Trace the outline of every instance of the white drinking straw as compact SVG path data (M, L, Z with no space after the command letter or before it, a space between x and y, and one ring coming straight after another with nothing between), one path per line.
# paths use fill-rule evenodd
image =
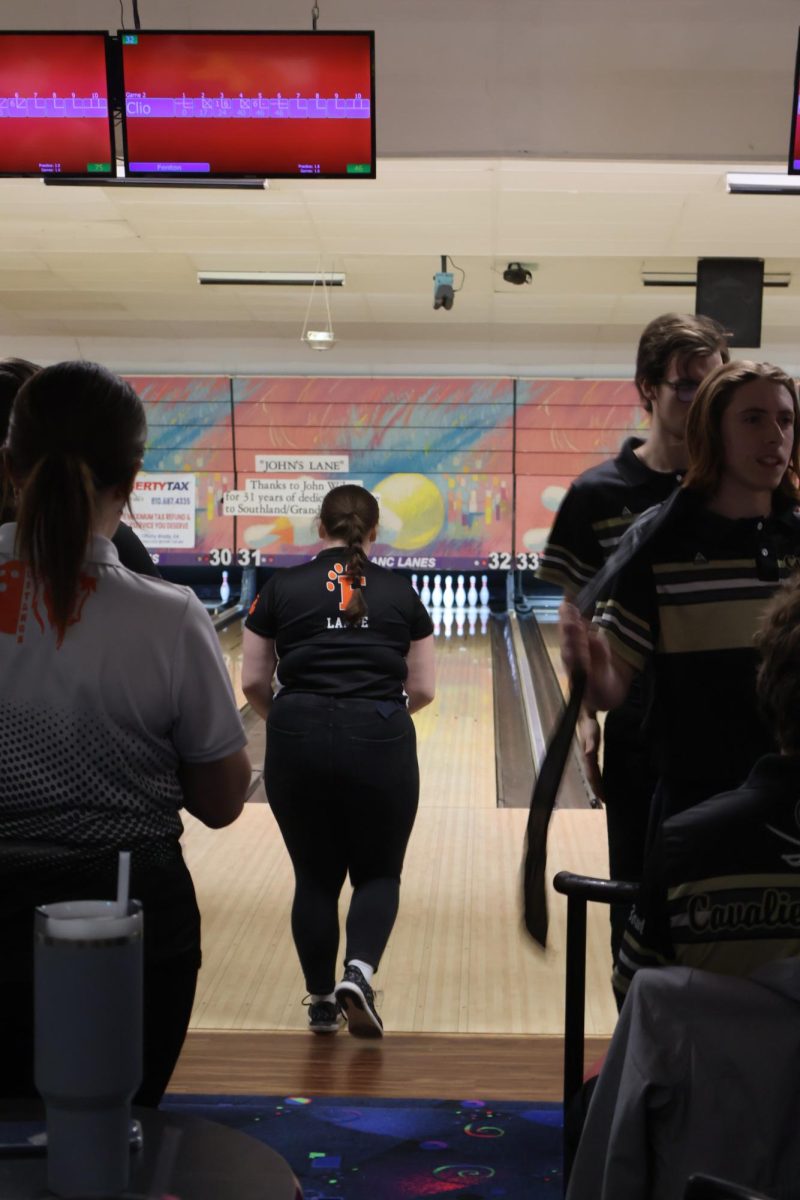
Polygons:
M131 853L127 851L120 851L118 861L117 895L116 899L117 915L122 916L127 915L129 898Z

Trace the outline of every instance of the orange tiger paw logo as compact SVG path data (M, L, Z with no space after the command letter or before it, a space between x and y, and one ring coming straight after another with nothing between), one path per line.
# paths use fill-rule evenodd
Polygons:
M343 565L340 563L335 563L333 569L328 571L328 582L326 583L326 587L329 592L335 591L337 582L341 583L341 574L344 569Z
M350 581L344 573L345 568L342 563L334 563L333 569L328 571L328 580L325 585L328 592L334 592L338 584L340 594L339 611L345 611L349 604L353 591ZM360 582L361 589L366 586L366 578L361 575Z

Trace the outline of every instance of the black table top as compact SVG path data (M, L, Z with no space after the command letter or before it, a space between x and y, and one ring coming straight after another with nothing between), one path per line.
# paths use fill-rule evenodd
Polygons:
M150 1188L164 1132L169 1127L180 1131L173 1171L169 1180L169 1194L182 1200L302 1200L302 1194L290 1167L280 1155L252 1137L203 1119L147 1109L136 1109L133 1114L142 1123L143 1148L131 1152L131 1178L127 1196L142 1198L150 1196ZM0 1197L4 1200L39 1200L49 1195L46 1185L46 1159L43 1155L18 1157L2 1155L0 1159ZM0 1116L0 1128L9 1115L6 1105Z

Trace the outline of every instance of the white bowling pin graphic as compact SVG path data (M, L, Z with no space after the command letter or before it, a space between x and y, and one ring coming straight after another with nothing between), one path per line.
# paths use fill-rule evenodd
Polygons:
M454 615L452 608L445 608L443 611L443 618L444 634L445 638L450 638L452 635L452 630Z
M467 601L469 609L477 608L478 604L478 592L476 586L476 577L471 574L469 588L467 592Z
M455 593L455 600L456 608L464 608L466 604L466 592L464 586L464 575L458 575L457 580L457 585Z
M419 590L417 580L418 579L417 574L412 574L411 579L411 584L414 591L419 595Z
M456 628L457 636L464 637L465 615L464 608L458 608L455 613L456 623Z
M431 596L432 604L434 608L441 608L442 602L441 576L437 573L434 577L434 584Z
M477 610L473 609L468 612L469 636L474 636L476 631Z
M453 582L451 574L445 577L445 583L443 595L443 605L445 609L451 609L454 605L454 599Z
M227 604L230 597L230 587L228 581L228 571L222 571L222 580L220 588L220 599L223 604Z
M481 577L481 586L479 594L479 598L481 607L488 607L489 603L489 598L488 577L484 573Z
M431 592L429 584L429 577L427 574L423 576L422 587L420 593L420 598L423 604L427 608L429 608L431 604Z

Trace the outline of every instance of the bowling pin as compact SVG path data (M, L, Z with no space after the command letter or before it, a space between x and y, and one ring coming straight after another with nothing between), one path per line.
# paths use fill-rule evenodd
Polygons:
M479 594L479 598L481 607L488 607L489 603L489 598L488 577L484 573L481 577L481 586Z
M432 612L433 632L433 636L438 637L441 633L441 610L437 609Z
M451 638L452 634L452 629L454 616L452 608L445 608L443 611L443 618L444 634L445 638Z
M432 604L434 608L441 608L442 602L441 575L437 574L434 577L434 584L431 596Z
M455 611L457 637L464 637L465 613L463 608L460 608Z
M414 591L419 595L419 590L417 580L418 579L417 574L412 574L411 579L411 584Z
M454 605L453 579L451 574L445 577L445 583L443 597L443 607L446 609L452 609Z
M464 575L458 575L457 580L457 587L455 593L455 604L457 609L464 609L466 602L466 592L464 586Z
M474 636L476 631L477 610L473 609L468 612L468 620L469 636Z
M422 587L420 593L420 598L423 604L427 608L429 608L431 604L431 592L429 584L429 577L427 574L423 576Z
M230 587L228 581L228 571L222 571L222 580L220 588L220 600L223 605L228 603L230 596Z
M469 588L467 592L467 599L468 607L471 609L477 608L478 604L478 592L476 586L476 577L471 574Z
M480 611L481 630L481 634L486 634L487 630L489 616L489 612L488 608L485 608Z

